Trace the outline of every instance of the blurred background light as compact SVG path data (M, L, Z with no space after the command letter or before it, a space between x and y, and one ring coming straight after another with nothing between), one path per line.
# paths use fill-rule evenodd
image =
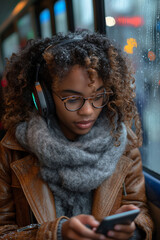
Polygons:
M111 27L115 25L116 23L116 21L114 17L109 16L105 18L106 24L106 26Z

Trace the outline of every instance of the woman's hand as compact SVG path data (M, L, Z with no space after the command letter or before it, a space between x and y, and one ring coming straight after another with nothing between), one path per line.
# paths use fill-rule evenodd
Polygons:
M99 223L100 222L96 221L94 217L90 215L79 215L69 219L69 220L63 223L62 228L62 236L64 240L90 240L94 239L99 240L105 240L107 239L104 235L96 233L95 234L95 229L98 227ZM91 228L91 229L85 226L85 225L89 225Z
M114 230L112 230L108 231L106 240L112 240L110 239L119 240L127 240L132 237L134 232L136 228L134 221L132 222L130 223L132 224L124 225L126 224L119 225L121 224L115 225ZM124 205L118 209L115 214L118 213L120 213L131 210L138 209L136 206L132 205Z

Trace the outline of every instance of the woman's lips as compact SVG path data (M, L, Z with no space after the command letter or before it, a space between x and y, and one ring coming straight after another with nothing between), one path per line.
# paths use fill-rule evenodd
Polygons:
M75 125L80 129L86 129L91 128L94 123L94 120L90 120L88 121L84 121L76 122Z

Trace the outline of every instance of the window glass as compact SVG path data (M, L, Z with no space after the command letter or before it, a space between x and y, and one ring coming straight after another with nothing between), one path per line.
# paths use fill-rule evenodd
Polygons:
M49 37L51 37L52 36L51 25L50 13L49 9L44 9L40 14L39 19L40 21L41 35L42 38Z
M54 11L55 21L56 33L61 32L62 32L66 33L68 30L67 18L66 5L65 0L58 0L54 5Z
M105 0L105 11L106 31L109 38L116 41L117 43L130 58L136 71L135 75L136 81L136 92L137 96L136 101L139 113L141 118L143 131L143 146L141 149L143 165L155 172L160 173L160 165L159 161L160 157L160 84L160 50L159 52L160 44L160 1L158 0L118 0Z
M13 52L17 52L19 49L19 40L18 35L17 33L13 33L5 39L2 43L2 48L3 58L6 59L4 58L9 58L12 54Z
M93 1L91 0L84 0L76 1L78 0L73 0L73 10L74 14L75 28L77 29L79 28L83 28L88 29L93 31L94 29L94 16L93 5Z
M27 14L20 19L17 24L19 34L20 38L20 46L23 47L25 46L28 39L32 39L36 37L35 36L32 24L31 18L31 14L29 13Z

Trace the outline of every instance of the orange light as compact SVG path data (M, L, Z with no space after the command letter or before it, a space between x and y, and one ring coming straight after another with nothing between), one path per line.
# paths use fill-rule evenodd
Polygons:
M148 57L150 61L154 61L156 58L156 56L154 52L153 51L149 51L148 53Z
M128 26L139 27L144 25L144 19L142 17L138 16L133 16L135 17L117 17L115 18L117 26L118 25L125 26L123 25Z
M124 51L129 54L133 54L133 48L136 47L137 49L137 43L136 39L132 38L128 38L130 39L127 39L127 45L124 46Z
M18 14L26 5L28 2L28 0L23 0L19 2L16 6L12 12L13 17L14 16Z

